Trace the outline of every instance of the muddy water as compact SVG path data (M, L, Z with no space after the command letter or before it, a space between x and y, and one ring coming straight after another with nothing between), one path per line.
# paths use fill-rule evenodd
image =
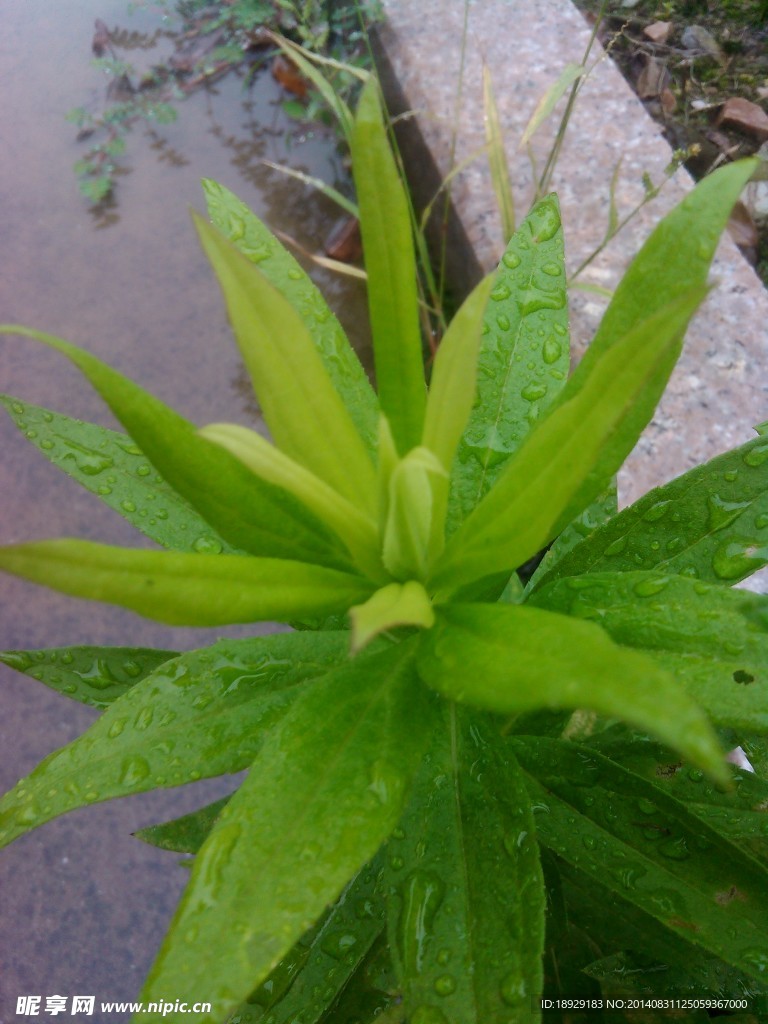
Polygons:
M187 207L203 208L199 178L210 175L234 190L270 224L315 250L336 214L325 201L297 183L261 166L261 159L285 162L332 181L338 170L332 141L317 136L285 137L278 103L283 97L269 75L261 74L248 92L236 76L180 104L178 120L156 136L138 125L129 139L126 174L119 178L117 220L106 226L88 213L71 169L84 150L63 115L71 107L102 102L106 82L89 64L94 18L143 32L159 25L157 14L127 15L125 0L3 0L0 18L0 321L26 324L59 333L105 359L199 423L225 419L251 424L257 414L241 372L217 289L193 235ZM45 996L72 995L96 996L94 1020L127 1021L128 1013L100 1014L99 1001L135 999L186 878L172 854L159 853L129 837L134 829L192 809L221 791L212 783L88 808L49 824L1 853L0 863L0 1024L14 1020L18 996ZM125 544L142 543L130 527L39 457L4 416L0 422L0 540L5 543L51 536L78 536ZM163 628L117 610L102 609L3 578L0 582L0 645L7 648L42 647L71 643L133 644L187 650L223 633ZM49 751L76 737L96 716L0 666L0 781L5 790ZM0 338L0 390L111 427L110 415L74 370L60 358L28 341ZM362 320L362 296L321 271L315 275L348 323Z

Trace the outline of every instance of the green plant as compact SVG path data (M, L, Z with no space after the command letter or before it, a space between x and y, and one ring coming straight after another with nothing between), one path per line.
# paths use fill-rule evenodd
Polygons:
M72 595L116 603L161 621L199 626L273 619L302 627L289 634L221 642L193 652L82 648L4 652L3 661L104 713L80 739L50 756L0 802L4 843L81 804L250 769L232 798L144 832L148 842L195 855L190 881L142 998L212 1003L212 1010L141 1013L141 1021L406 1021L410 1024L481 1024L538 1019L538 998L645 990L666 964L669 990L686 995L743 996L768 1006L766 872L768 599L728 588L768 561L768 442L763 435L617 512L611 479L651 415L680 350L685 326L702 297L717 237L755 162L731 165L708 178L660 224L623 278L586 357L570 378L562 233L556 197L539 200L512 239L496 274L475 288L447 329L425 388L410 211L386 137L376 82L369 78L349 127L366 260L378 397L316 288L270 233L233 195L211 181L204 184L213 226L196 217L199 236L221 284L231 322L274 443L240 426L218 424L199 429L100 360L54 336L19 327L1 329L40 340L68 357L99 391L129 434L123 435L6 397L6 409L39 450L168 551L132 550L73 540L43 541L0 548L0 568ZM759 773L729 770L723 750L739 741ZM544 558L527 583L517 571L548 545Z

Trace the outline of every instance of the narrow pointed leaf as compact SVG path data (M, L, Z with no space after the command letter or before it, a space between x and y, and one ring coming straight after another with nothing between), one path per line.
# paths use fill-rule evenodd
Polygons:
M201 429L201 435L226 449L263 480L281 487L289 492L323 522L349 550L357 566L375 579L385 577L378 552L379 540L375 521L362 513L359 509L321 479L286 455L255 431L235 424L211 424Z
M733 770L729 790L715 785L697 769L670 762L668 750L644 737L631 736L621 727L614 727L594 738L589 744L600 753L620 763L622 767L646 779L668 795L685 804L689 811L702 819L717 832L733 841L745 840L752 845L752 856L768 858L768 782L749 771Z
M488 276L472 291L452 320L440 344L435 357L427 401L422 444L435 454L447 472L450 473L455 452L476 398L477 361L484 313L494 281L493 276Z
M756 159L746 159L720 168L700 181L678 206L660 221L622 278L593 340L573 375L570 386L576 389L591 375L594 364L638 322L660 311L678 296L704 286L716 248L733 206L758 165Z
M309 941L302 939L303 955L295 978L280 999L274 999L274 990L284 972L283 960L264 985L249 997L247 1005L263 1006L275 1024L316 1024L327 1019L326 1014L362 963L385 928L384 894L381 884L381 852L351 881Z
M486 313L480 347L477 377L478 400L469 417L454 466L449 531L468 515L498 477L510 455L516 451L527 434L554 401L566 380L569 364L568 312L566 302L563 236L557 199L553 194L536 204L513 236L499 264Z
M729 586L752 574L768 561L768 439L759 435L747 443L683 474L669 483L654 489L596 530L539 578L537 586L562 577L602 571L617 572L639 569L694 576L703 581Z
M228 453L198 435L195 426L156 398L97 358L60 338L24 327L0 325L0 333L10 333L32 338L60 352L72 361L101 395L151 465L230 545L257 554L294 558L338 566L346 563L345 557L319 521L283 490L259 480Z
M285 560L224 555L203 555L135 550L75 540L52 540L0 548L0 570L76 597L120 605L152 619L173 625L212 626L251 621L289 621L294 617L329 614L346 610L350 605L367 598L375 587L360 577L317 566Z
M436 625L423 639L418 669L423 680L447 698L506 715L546 708L587 708L605 716L620 718L655 735L719 779L727 778L723 754L704 715L672 677L646 655L619 647L596 625L528 606L455 604L440 608Z
M169 990L190 1001L208 999L216 1006L216 1013L191 1015L192 1022L218 1021L237 1006L274 967L364 863L371 858L398 820L404 799L432 726L433 703L414 678L412 644L404 643L374 655L362 657L308 687L267 742L238 793L233 796L194 862L193 874L142 997L153 1001Z
M265 420L278 447L357 505L366 509L374 480L373 464L364 444L331 380L305 323L282 292L277 288L215 228L197 215L193 215L201 244L215 272L225 299L230 321Z
M585 74L587 69L584 65L569 63L563 69L558 78L546 91L539 101L520 139L519 148L524 148L544 121L550 116L559 100L563 97L570 86Z
M586 874L559 861L567 900L569 917L590 937L596 948L637 951L667 969L656 972L651 996L658 998L660 977L664 979L664 995L700 1000L704 992L709 999L747 999L747 1005L758 1014L768 1012L768 992L765 985L698 947L682 936L672 932L648 914ZM587 960L591 960L589 944L583 942L581 969L596 977ZM742 1024L754 1024L759 1018L748 1018ZM707 1014L703 1021L712 1020Z
M132 834L135 838L161 849L192 854L197 853L213 827L229 797L225 797L195 811L164 823L143 828Z
M283 51L289 60L295 64L303 76L310 81L323 98L338 121L345 138L349 142L353 127L353 118L349 108L332 84L309 57L317 59L315 55L289 40L273 33L272 38ZM344 69L360 77L367 76L365 71L345 64ZM341 68L340 63L333 61L327 61L332 67Z
M403 1011L408 1020L417 1020L419 1008L430 1008L440 1024L486 1024L490 1021L531 1022L540 1019L531 1002L540 995L545 897L532 817L523 776L508 752L502 753L488 720L446 703L434 745L415 784L413 798L387 848L383 884L394 894L389 901L389 932L403 996Z
M177 652L142 648L116 647L72 646L33 650L12 650L0 652L0 662L40 682L70 699L100 709L106 708L161 665L178 656Z
M0 395L0 401L16 425L47 459L96 496L144 534L163 546L178 550L195 550L195 544L232 552L238 550L226 542L183 498L159 476L130 437L94 424L86 423L5 395Z
M109 707L93 726L74 742L49 756L0 801L0 846L76 807L158 788L178 786L202 778L237 772L248 766L260 748L266 730L272 728L298 694L297 685L325 674L345 657L348 635L327 633L320 636L297 634L237 641L222 641L208 649L185 654L157 669Z
M385 567L396 579L425 578L433 545L442 541L442 525L448 481L447 474L438 459L429 449L420 446L413 449L395 465L390 476L387 517L383 533L382 557ZM439 532L436 537L435 530L437 525Z
M638 906L687 941L704 948L760 981L764 976L768 946L768 906L765 900L768 872L686 810L685 806L658 791L655 787L593 751L563 742L538 737L513 739L511 746L530 778L528 787L534 806L537 835L540 842L598 882ZM727 897L735 885L739 898Z
M433 580L437 586L455 586L506 569L515 569L547 544L606 487L637 440L666 384L670 351L678 352L684 330L704 294L697 290L637 326L607 352L587 379L534 430L506 466L500 479L450 541Z
M646 650L685 687L688 692L717 724L751 732L768 732L768 597L709 585L690 578L655 572L592 573L547 584L533 595L532 604L581 619L595 620L619 645Z
M378 401L367 377L338 320L328 307L321 293L301 265L244 203L221 185L209 179L202 180L209 215L213 223L260 271L288 300L304 322L320 355L325 368L369 450L374 450L377 436Z
M407 199L388 140L376 81L371 77L364 87L360 98L351 139L352 167L359 204L378 392L382 410L387 417L400 454L404 455L421 441L426 395L418 305L416 264Z
M515 230L515 209L508 164L504 146L504 138L493 88L490 70L484 62L483 67L483 104L486 140L488 148L488 158L492 183L500 218L504 245L508 242Z
M434 624L434 612L429 597L421 584L413 579L403 584L393 583L376 591L365 604L352 607L349 614L352 626L352 651L358 651L377 635L383 631L405 625L429 628Z

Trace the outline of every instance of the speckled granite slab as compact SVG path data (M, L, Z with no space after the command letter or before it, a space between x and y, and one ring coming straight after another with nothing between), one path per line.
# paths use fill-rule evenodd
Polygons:
M568 62L581 62L591 30L569 0L476 0L469 4L464 78L453 161L452 154L465 10L463 0L383 0L388 21L379 34L381 71L390 104L398 111L415 110L419 117L405 121L407 159L428 194L450 169L484 146L482 63L489 67L503 128L519 218L532 200L532 172L528 156L517 144L538 101ZM768 420L768 293L729 238L722 241L711 276L719 283L689 329L685 352L661 405L619 479L622 505L700 462L754 436L752 425ZM602 57L586 84L574 114L553 181L563 206L568 264L572 271L601 241L607 224L610 181L621 159L615 198L621 215L632 209L643 196L643 174L659 183L672 156L670 147L610 59ZM453 272L471 278L494 267L503 247L487 161L480 156L453 180L452 197L459 221L452 223ZM655 222L693 186L688 174L680 170L662 193L611 244L580 280L612 289ZM578 354L593 334L605 306L604 300L577 290L571 297L571 327L574 349ZM556 114L534 139L533 149L540 159L548 152L558 119Z

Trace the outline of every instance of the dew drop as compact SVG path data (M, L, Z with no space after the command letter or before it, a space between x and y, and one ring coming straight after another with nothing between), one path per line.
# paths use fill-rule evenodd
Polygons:
M427 941L431 935L435 916L443 900L445 889L445 885L439 877L432 872L414 871L406 880L401 889L402 904L398 927L398 941L405 969L415 973L420 973L423 967Z
M659 845L658 849L661 854L668 859L678 861L686 860L690 855L685 837L667 837Z
M136 512L136 505L131 501L126 499L120 502L120 505L123 510L129 513L133 513Z
M521 392L521 397L528 401L536 401L542 398L546 395L548 389L546 384L542 382L530 382Z
M633 591L637 596L644 597L654 596L664 590L668 586L670 579L666 576L660 577L653 577L646 579L640 581L634 585Z
M500 984L499 992L502 1000L506 1005L513 1007L519 1006L525 998L527 994L527 990L524 977L519 973L515 971L511 971L505 975Z
M556 203L552 200L544 200L530 212L529 217L534 237L538 242L551 240L559 230L561 225L560 217Z
M508 251L503 254L502 260L503 264L509 269L515 269L519 267L521 263L521 258L515 253L511 251ZM23 408L21 410L23 413Z
M150 475L152 470L150 466L145 463L137 467L136 472L138 476L145 477Z
M628 541L628 535L623 535L613 542L605 549L604 554L609 557L621 554L626 548Z
M436 978L434 984L435 992L440 996L444 997L452 994L456 989L456 982L453 976L448 974L444 974Z
M561 356L562 352L562 345L552 334L544 343L542 351L543 361L549 365L555 364Z
M750 502L746 501L737 502L724 500L718 494L709 494L708 499L708 524L710 529L714 531L722 529L733 523L739 516L743 510L749 506Z
M509 298L511 294L511 289L505 284L502 282L497 284L491 292L490 297L492 300L499 301L505 300Z
M149 764L143 757L137 756L133 756L128 758L123 762L119 779L120 784L124 786L131 787L137 786L149 776L150 772Z
M500 314L495 318L497 326L502 330L506 331L510 329L511 323L509 317L504 314Z
M105 484L101 484L97 489L97 493L103 496L106 496L112 493L112 488Z
M737 479L738 475L738 470L729 470L724 473L724 479L728 482L733 482Z
M544 264L541 268L542 272L552 277L560 276L561 272L561 269L559 265L553 262L549 262Z
M137 715L134 722L135 729L139 731L144 731L151 725L154 715L154 711L153 707L148 705L142 708Z
M667 500L654 503L642 516L644 521L650 522L654 522L659 520L665 516L669 510L672 504L671 500Z
M107 733L109 738L117 738L123 731L127 722L127 718L117 718L110 726Z
M343 961L354 949L357 943L357 938L353 933L340 930L331 933L323 938L321 944L321 948L328 956L338 961Z
M765 564L768 547L757 545L752 539L740 536L735 536L723 543L715 550L712 563L714 572L720 579L729 580L748 575Z
M399 799L404 787L404 780L402 774L392 763L382 759L377 759L370 767L370 782L368 788L375 796L383 806L388 806Z
M222 543L215 538L210 536L201 536L193 542L192 547L195 552L202 554L218 554L222 552ZM160 515L159 511L157 514Z

